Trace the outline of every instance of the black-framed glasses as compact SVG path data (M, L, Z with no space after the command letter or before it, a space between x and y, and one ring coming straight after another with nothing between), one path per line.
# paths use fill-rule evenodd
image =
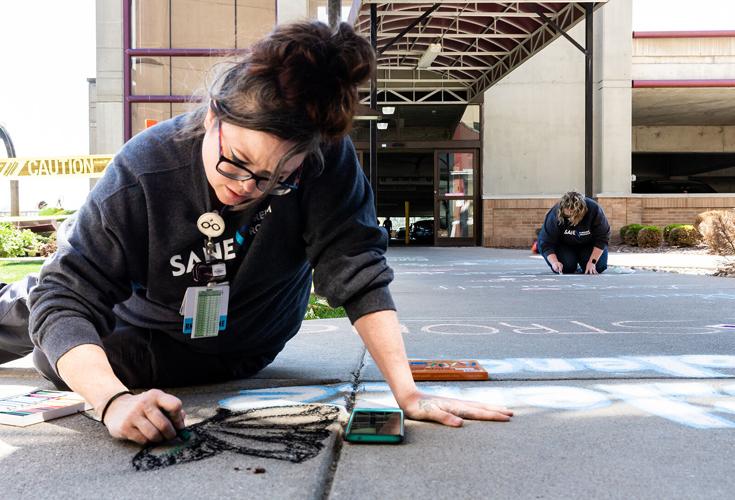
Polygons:
M243 162L233 158L227 158L223 153L221 120L218 120L218 135L219 157L216 167L217 172L226 177L233 180L240 181L254 180L257 188L262 192L266 192L271 182L270 178L257 175L248 168ZM277 181L270 190L268 194L279 196L284 195L294 190L298 189L298 185L302 166L299 166L285 181Z

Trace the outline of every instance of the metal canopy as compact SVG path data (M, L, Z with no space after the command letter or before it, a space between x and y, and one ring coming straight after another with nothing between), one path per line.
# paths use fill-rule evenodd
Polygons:
M361 34L369 37L371 22L371 4L375 5L377 13L378 89L378 104L464 104L480 101L484 91L501 79L559 36L585 17L584 3L577 0L546 2L523 0L510 1L484 0L469 1L447 0L437 2L354 0L349 20ZM360 91L361 103L370 104L369 87ZM595 7L608 0L594 1Z

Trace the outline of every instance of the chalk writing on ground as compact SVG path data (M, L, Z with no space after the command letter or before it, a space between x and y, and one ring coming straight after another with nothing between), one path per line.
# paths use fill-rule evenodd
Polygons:
M655 382L636 382L595 384L586 387L558 384L540 384L499 387L486 382L470 386L421 384L421 391L431 394L479 401L490 404L507 406L517 411L517 416L522 417L524 408L533 408L556 413L567 411L580 412L594 412L600 409L612 407L619 408L620 414L629 416L631 407L645 416L650 415L660 417L670 422L696 429L735 429L735 384L723 381L718 383L699 381ZM343 404L345 395L354 391L351 384L291 387L240 391L239 395L220 401L221 406L233 409L268 400L286 400L301 402ZM357 388L358 401L362 406L381 407L398 405L385 382L369 382L360 384ZM609 418L609 411L595 414L600 418Z
M402 320L409 332L420 332L426 334L468 336L503 334L542 335L603 335L618 334L691 335L724 334L732 331L717 325L703 325L694 320L628 320L604 322L555 318L511 318L507 320L491 319L436 319L414 320L406 319Z
M541 335L638 335L644 334L663 335L712 335L731 334L734 330L725 322L718 324L703 324L696 320L637 320L603 321L580 318L530 317L488 318L478 317L432 318L414 319L402 318L401 323L402 333L413 333L458 336L475 336L500 334ZM331 320L319 320L304 322L300 330L300 334L316 334L352 330L346 318L338 324ZM727 320L731 318L721 318Z
M252 408L242 411L236 411L220 408L213 417L187 427L188 439L162 445L148 446L135 455L132 462L137 471L147 471L208 458L220 453L228 452L264 458L269 458L299 463L314 457L323 449L323 442L330 434L329 427L339 416L340 408L319 404L305 404L301 405Z

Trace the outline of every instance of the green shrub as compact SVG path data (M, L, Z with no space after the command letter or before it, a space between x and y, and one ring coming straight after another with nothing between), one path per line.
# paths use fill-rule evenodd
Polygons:
M644 227L642 224L631 224L626 231L624 238L624 242L629 245L633 246L637 246L638 242L637 241L638 232Z
M57 248L56 232L52 232L48 237L44 237L40 238L43 243L39 246L37 255L41 257L47 257L51 255L56 252Z
M624 241L626 232L630 227L632 225L628 224L621 227L619 231L620 238L623 242Z
M68 215L72 214L76 211L72 210L68 210L61 208L55 208L47 207L39 211L39 215L42 216Z
M45 243L45 239L38 236L30 230L25 230L17 229L12 223L0 223L0 258L7 258L29 256L36 256L41 246Z
M672 230L677 227L681 227L686 225L687 224L677 223L675 224L670 224L664 227L663 233L663 237L664 241L669 242L669 237Z
M637 236L637 243L639 247L646 248L653 248L661 246L663 242L663 238L661 228L654 226L646 226L641 228Z
M693 225L684 225L672 229L669 235L669 244L673 246L678 246L682 247L687 246L693 246L699 243L701 239L701 235Z
M330 307L325 298L319 297L312 293L310 296L309 303L304 318L305 320L316 319L335 318L346 317L346 313L343 307L334 308Z

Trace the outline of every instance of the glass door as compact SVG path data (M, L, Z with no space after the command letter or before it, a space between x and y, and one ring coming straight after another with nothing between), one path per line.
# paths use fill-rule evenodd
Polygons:
M437 150L435 154L435 181L434 198L435 204L434 211L435 217L434 228L436 245L453 246L474 246L476 241L475 226L475 194L476 186L477 150L455 150L451 151Z

